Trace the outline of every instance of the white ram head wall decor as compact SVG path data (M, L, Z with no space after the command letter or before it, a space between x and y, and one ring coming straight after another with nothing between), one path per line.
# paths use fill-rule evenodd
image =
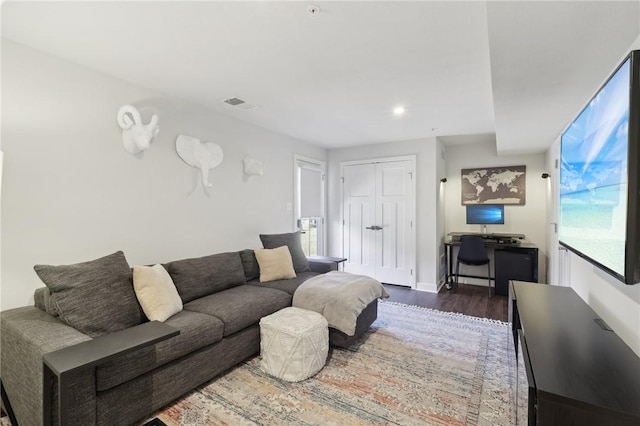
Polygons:
M223 153L222 149L217 143L205 141L203 142L196 138L179 134L176 141L176 149L180 157L189 165L200 169L202 177L202 182L205 187L211 187L208 181L208 176L209 170L214 168L221 164L223 159Z
M117 116L117 121L119 125L123 130L123 145L126 151L132 154L136 154L149 148L152 138L159 133L158 116L154 114L147 125L143 124L139 111L134 107L130 105L124 105L119 110Z
M254 158L249 157L245 157L243 161L244 163L244 173L249 176L262 176L264 172L264 161L261 161Z

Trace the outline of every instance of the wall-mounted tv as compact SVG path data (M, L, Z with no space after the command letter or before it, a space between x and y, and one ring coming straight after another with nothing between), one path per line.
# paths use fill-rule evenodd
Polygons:
M475 204L466 206L466 224L480 224L484 225L491 224L504 224L504 205L493 205Z
M559 240L560 244L627 284L640 283L640 176L638 171L640 167L640 51L632 51L563 133L561 139L560 196Z

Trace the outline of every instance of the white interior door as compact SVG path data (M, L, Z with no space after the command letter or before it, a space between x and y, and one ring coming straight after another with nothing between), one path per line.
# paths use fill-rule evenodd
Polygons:
M348 259L344 266L346 272L371 276L382 282L407 286L414 286L413 266L414 262L414 237L413 222L415 194L413 180L413 162L409 160L401 160L349 165L343 166L343 255Z
M344 231L343 238L344 256L348 259L344 266L346 272L374 277L376 272L375 265L375 233L368 229L372 226L375 219L375 164L363 164L345 167L343 177L343 227Z
M379 229L371 232L376 236L376 279L382 282L404 285L411 285L412 281L412 215L412 181L413 175L410 161L397 161L399 162L380 163L376 164L376 225Z

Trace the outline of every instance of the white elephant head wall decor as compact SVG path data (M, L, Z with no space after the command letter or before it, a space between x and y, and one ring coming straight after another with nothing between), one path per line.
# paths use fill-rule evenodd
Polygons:
M209 170L214 168L221 164L223 159L223 153L222 149L217 143L205 141L203 142L196 138L179 134L176 141L176 149L179 155L188 165L200 169L202 177L202 182L205 187L210 187L213 185L208 183L208 176Z
M117 121L119 125L123 130L123 145L126 151L132 154L136 154L149 148L152 138L159 133L158 116L154 114L147 125L143 124L139 111L134 107L130 105L124 105L119 110L117 116Z

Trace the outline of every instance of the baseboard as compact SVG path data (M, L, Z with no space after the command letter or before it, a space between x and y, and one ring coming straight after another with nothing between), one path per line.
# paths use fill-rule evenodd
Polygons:
M459 280L459 284L464 284L487 287L488 283L486 278L479 279L471 278L465 278L461 277ZM491 287L495 287L495 283L492 283Z
M418 282L417 281L415 290L433 293L438 293L439 289L440 289L441 285L429 283L424 283Z

